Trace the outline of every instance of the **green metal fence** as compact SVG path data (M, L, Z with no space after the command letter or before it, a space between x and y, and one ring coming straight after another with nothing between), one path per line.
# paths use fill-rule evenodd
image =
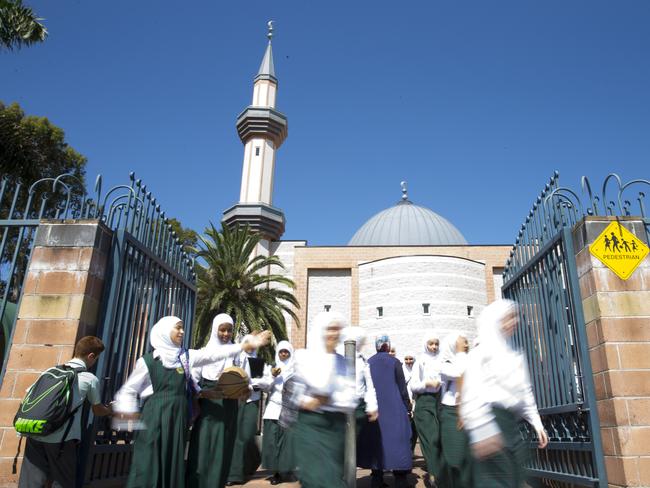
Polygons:
M184 321L186 328L185 339L187 343L192 334L196 287L192 261L182 248L181 244L155 199L142 183L131 174L131 184L115 189L119 193L105 209L106 223L115 230L103 303L102 336L106 349L98 361L97 374L102 380L104 402L110 401L134 367L137 359L150 349L148 341L149 330L158 319L166 315L176 315ZM132 448L132 435L127 432L116 432L111 429L109 419L97 418L89 422L85 461L84 486L122 486L129 472Z
M28 185L5 176L0 182L0 312L3 327L0 339L0 351L3 357L3 375L6 364L6 352L10 348L13 328L37 228L41 220L86 219L100 219L114 232L98 333L107 347L97 364L96 373L101 381L103 400L109 402L134 366L137 359L149 349L148 333L152 325L163 315L176 315L185 321L187 343L192 335L196 288L193 262L186 253L155 198L132 172L127 185L118 185L103 193L101 175L96 178L92 199L86 193L84 184L78 177L68 174L53 178L45 178ZM80 475L87 487L121 486L129 471L132 439L129 434L113 432L105 419L95 419L90 416L87 420L87 430L82 451L83 459Z
M625 195L640 184L650 186L649 180L634 180L625 184L613 173L605 179L600 196L594 196L587 178L582 179L582 198L573 190L559 185L559 176L556 172L537 199L520 230L504 272L503 296L517 302L520 307L520 326L512 339L514 344L525 352L536 399L550 442L546 449L538 450L535 431L526 424L522 424L522 435L530 444L530 459L527 468L530 475L539 479L547 486L607 486L607 482L596 401L571 231L573 226L586 215L630 215L633 207ZM636 194L638 213L648 226L644 205L645 193ZM617 181L616 197L608 199L608 185Z

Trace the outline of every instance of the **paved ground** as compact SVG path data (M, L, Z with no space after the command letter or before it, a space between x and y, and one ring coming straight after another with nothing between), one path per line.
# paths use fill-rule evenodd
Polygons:
M418 445L416 448L413 473L409 476L410 485L419 488L424 488L423 476L425 472L425 463L420 454ZM270 483L266 479L273 473L263 470L259 470L253 479L249 480L246 484L242 485L245 488L254 488L271 487ZM357 472L357 488L370 488L370 471L358 469ZM279 488L300 488L300 483L297 482L293 483L286 483L275 485ZM387 473L385 477L385 481L390 487L394 487L393 478L391 474Z

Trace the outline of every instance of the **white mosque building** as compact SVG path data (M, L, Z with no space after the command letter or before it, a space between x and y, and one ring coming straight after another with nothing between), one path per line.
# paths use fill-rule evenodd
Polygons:
M430 209L415 204L408 197L405 184L402 184L402 195L395 205L372 216L351 238L346 246L309 246L307 241L281 241L285 226L284 212L273 206L273 187L276 153L288 134L288 118L276 109L278 83L274 68L270 26L268 44L258 73L254 80L252 104L237 117L237 130L244 146L240 201L224 212L223 221L226 225L247 224L264 236L262 252L277 255L287 268L282 272L295 281L294 293L300 304L300 326L287 317L289 338L295 347L304 347L310 339L310 326L315 315L324 310L340 311L353 324L367 329L370 336L386 332L391 338L399 356L421 353L426 332L434 330L442 337L451 330L463 331L470 339L476 334L476 318L486 305L500 296L502 273L512 246L469 244L458 229L450 222Z

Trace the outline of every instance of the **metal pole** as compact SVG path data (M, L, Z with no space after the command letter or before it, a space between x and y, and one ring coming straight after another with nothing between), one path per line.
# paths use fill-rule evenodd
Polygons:
M345 445L345 454L344 475L347 488L356 488L356 429L355 412L353 411L346 415L347 419ZM347 339L344 343L344 348L348 377L353 382L356 390L356 341Z

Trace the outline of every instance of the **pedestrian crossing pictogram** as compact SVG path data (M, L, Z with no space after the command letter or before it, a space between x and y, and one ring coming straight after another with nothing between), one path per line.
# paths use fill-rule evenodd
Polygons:
M650 252L650 248L631 232L623 226L620 222L616 221L609 224L607 227L589 247L591 254L595 256L621 279L626 280L630 277L638 266Z

